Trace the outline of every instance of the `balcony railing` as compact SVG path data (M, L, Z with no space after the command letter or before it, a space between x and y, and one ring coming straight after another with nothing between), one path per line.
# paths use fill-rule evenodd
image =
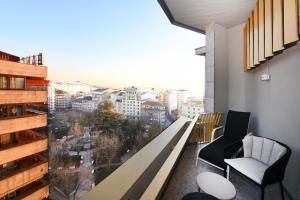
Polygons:
M186 144L199 116L198 114L192 121L188 118L182 117L177 120L153 140L117 169L109 176L101 182L91 191L83 197L84 200L101 199L108 199L112 200L119 199L140 199L141 197L145 199L154 199L158 196L167 180Z
M15 132L25 130L37 128L47 126L47 113L28 109L25 115L0 119L0 135L3 134Z
M47 67L43 66L34 65L28 64L24 64L17 62L13 62L0 60L0 74L5 75L11 75L20 76L31 77L46 78L47 76Z
M38 103L47 102L47 91L45 90L0 90L0 96L1 96L0 100L0 104L12 104L31 103Z
M30 157L22 159L23 160L16 161L14 168L15 169L10 172L9 172L0 178L0 198L25 186L29 184L42 178L48 171L48 164L47 160L39 156L35 156L37 157Z
M18 193L15 199L13 200L27 200L40 199L44 199L48 197L49 193L49 186L47 182L43 180L39 180L41 181L34 182L27 186L21 189Z
M48 144L48 138L36 132L29 130L17 134L19 134L17 138L14 142L4 146L0 147L0 165L16 160L35 154L43 151L47 150Z

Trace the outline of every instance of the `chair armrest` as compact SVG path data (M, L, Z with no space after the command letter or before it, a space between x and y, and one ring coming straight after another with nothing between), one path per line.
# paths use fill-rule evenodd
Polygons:
M238 151L242 146L242 141L240 140L235 142L234 142L228 145L224 148L224 159L231 159L231 158L236 156L237 155L234 155L239 153Z
M212 130L211 141L211 142L215 140L215 133L220 130L224 128L223 126L218 126L220 127L217 127Z
M288 151L286 154L279 159L274 163L267 168L265 172L263 177L262 184L266 184L265 185L274 183L280 181L282 181L284 177L285 169L289 159L290 155L290 154Z

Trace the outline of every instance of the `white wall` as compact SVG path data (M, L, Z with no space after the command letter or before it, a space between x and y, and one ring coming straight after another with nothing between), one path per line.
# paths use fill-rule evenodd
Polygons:
M300 199L300 121L300 44L286 50L282 53L274 57L266 63L261 65L257 68L248 72L243 72L243 24L234 27L228 30L228 95L228 109L250 111L252 115L252 122L251 129L254 130L255 134L275 139L288 145L292 150L292 155L287 167L284 183L285 187L293 197L295 199ZM271 80L266 82L260 80L260 75L266 72L267 68L266 64L269 64Z

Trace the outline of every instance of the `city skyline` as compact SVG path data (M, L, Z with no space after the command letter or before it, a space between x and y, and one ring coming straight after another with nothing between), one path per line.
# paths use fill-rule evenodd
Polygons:
M11 13L15 13L9 20L2 23L14 24L10 30L3 30L1 42L3 50L21 56L26 56L34 52L37 53L42 51L45 55L46 64L49 68L49 79L56 81L60 80L65 81L78 80L90 84L114 88L121 88L129 86L183 89L190 90L195 96L202 97L204 92L204 58L194 55L194 49L205 44L205 36L198 33L190 32L171 25L156 2L136 2L132 4L114 1L108 3L92 1L88 4L81 2L46 2L41 4L31 1L14 3L14 1L3 3L3 10L0 14L3 18ZM18 33L22 30L22 34Z

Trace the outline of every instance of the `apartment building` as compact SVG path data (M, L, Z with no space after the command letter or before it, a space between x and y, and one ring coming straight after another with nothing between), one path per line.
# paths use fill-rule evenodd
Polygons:
M133 87L127 87L124 92L120 92L118 96L116 98L116 102L115 109L116 107L116 112L124 114L128 119L133 119L135 120L140 118L141 114L141 103L142 103L141 99L141 95L137 88Z
M70 109L72 105L72 99L71 95L67 92L63 90L61 90L55 89L55 108L58 109Z
M153 101L147 101L141 104L141 117L146 124L158 124L162 127L164 127L166 122L166 108L161 103Z
M47 76L47 67L36 64L37 65L20 63L20 58L16 56L2 52L0 52L0 136L0 199L43 199L47 197L49 193L49 185L43 178L48 172L48 160L39 154L48 148L48 138L36 129L47 126L47 113L35 110L32 108L47 107L47 91L46 86L48 85Z
M181 108L179 110L179 114L180 116L184 116L189 118L193 118L198 114L200 114L204 112L204 106L203 101L189 101L187 102L182 104Z
M95 102L91 96L85 96L87 97L77 99L72 102L72 108L73 110L77 110L85 112L92 112L96 110L98 106L98 103L96 101Z

